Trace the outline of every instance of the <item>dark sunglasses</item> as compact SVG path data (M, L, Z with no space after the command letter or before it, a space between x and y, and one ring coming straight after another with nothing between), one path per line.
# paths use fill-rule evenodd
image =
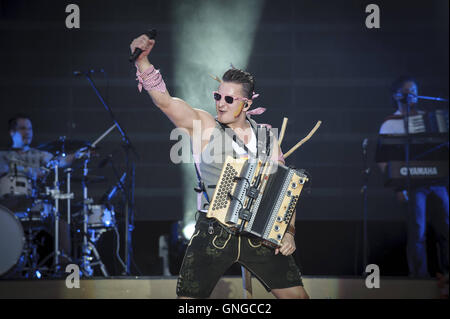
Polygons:
M229 104L231 104L235 101L234 100L248 101L248 99L240 97L228 96L224 96L225 102ZM214 91L213 94L214 94L214 98L216 101L220 101L222 99L222 95L216 91Z

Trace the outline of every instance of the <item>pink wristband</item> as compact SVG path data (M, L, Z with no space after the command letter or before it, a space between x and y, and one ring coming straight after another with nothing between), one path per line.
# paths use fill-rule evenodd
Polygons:
M146 91L155 90L162 92L166 92L166 86L164 81L159 70L157 70L152 66L147 69L143 72L140 72L138 67L136 65L137 69L136 74L138 82L138 89L140 93L143 87Z

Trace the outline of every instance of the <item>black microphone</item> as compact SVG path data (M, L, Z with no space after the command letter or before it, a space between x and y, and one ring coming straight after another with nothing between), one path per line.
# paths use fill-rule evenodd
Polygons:
M130 55L129 60L129 61L133 63L139 56L143 51L139 48L136 48L132 54ZM149 37L149 39L155 39L157 34L156 28L143 33Z
M73 75L77 76L90 74L97 73L104 73L104 69L94 70L96 69L89 69L91 70L83 71L78 71L80 70L73 71Z

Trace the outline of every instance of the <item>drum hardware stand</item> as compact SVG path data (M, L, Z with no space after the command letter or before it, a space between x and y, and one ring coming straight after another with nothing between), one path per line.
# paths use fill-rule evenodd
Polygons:
M68 196L67 199L67 221L69 229L70 229L71 223L71 198L72 200L74 196ZM71 176L72 170L71 168L67 168L65 171L65 172L67 176L67 190L66 188L67 194L71 194Z
M25 246L24 253L21 258L22 258L19 263L21 264L20 271L26 271L25 278L33 278L37 277L36 274L36 270L39 270L38 262L37 245L32 240L36 237L33 233L32 227L29 227L26 233Z
M71 262L71 258L62 252L60 251L59 242L59 221L60 217L59 204L59 200L67 200L70 204L70 200L74 198L74 193L61 193L59 187L59 176L58 172L59 166L57 160L54 165L55 178L53 188L46 188L46 194L51 196L54 200L55 204L54 211L55 220L54 218L54 239L54 252L49 255L42 261L40 265L44 264L49 258L54 257L54 270L56 275L60 269L60 265L59 260L60 256L65 258ZM70 191L70 181L68 180L68 188ZM68 179L71 178L69 173Z
M103 233L107 231L103 228L99 229L90 230L92 237L90 241L88 241L88 245L86 249L88 253L88 254L93 253L96 260L88 265L87 267L91 274L93 273L92 267L99 265L102 272L105 277L108 277L109 275L104 264L103 263L97 250L95 244ZM87 259L89 261L93 260L93 257L88 256Z
M81 272L87 276L93 276L93 271L92 266L100 265L103 275L108 276L106 269L100 258L99 254L93 242L88 240L88 236L90 229L88 229L88 218L90 210L90 205L93 204L93 199L88 196L87 176L89 171L88 168L88 164L91 159L91 149L95 149L96 145L116 127L116 123L105 132L93 143L88 147L83 147L76 152L81 154L76 156L78 159L83 158L84 160L83 176L82 180L83 196L83 207L82 214L83 218L82 227L82 243L81 268L84 270ZM69 229L72 229L71 224L71 212L70 201L74 196L63 197L67 200L67 207ZM70 194L71 188L71 184L70 184L72 169L68 167L65 171L67 175L67 193ZM100 233L94 230L94 234L97 232L97 237L94 241L98 240ZM90 257L92 251L94 255L94 257ZM91 262L94 258L97 260L92 263Z
M89 243L87 248L86 250L87 254L93 253L96 260L86 266L85 271L88 272L89 276L93 276L93 271L92 267L99 265L102 272L105 277L108 277L109 275L107 271L105 266L101 260L100 256L95 246L91 243ZM93 257L88 257L85 258L90 262L93 258Z
M25 267L22 269L27 271L27 273L26 277L28 278L32 278L35 273L35 271L37 267L37 251L36 246L32 242L34 235L33 237L32 231L30 228L26 236L26 242L24 266L28 264L29 267Z
M102 272L105 277L108 277L109 275L106 269L94 244L87 239L88 233L88 216L90 208L88 207L93 203L93 199L88 197L87 174L88 176L88 163L90 160L90 151L89 149L85 155L82 186L83 188L83 232L82 255L82 264L83 274L89 277L93 277L93 267L99 265ZM98 239L102 232L99 232L94 242ZM90 256L92 251L94 257ZM90 262L95 258L96 261ZM95 235L96 231L92 234Z
M82 225L83 229L82 254L82 268L87 276L92 276L93 272L91 268L88 263L89 257L89 252L88 245L87 234L88 228L87 230L88 217L89 205L93 203L93 199L88 197L88 189L86 181L88 170L87 164L88 164L90 157L90 152L88 152L87 157L84 162L83 177L82 181L83 195L83 221Z

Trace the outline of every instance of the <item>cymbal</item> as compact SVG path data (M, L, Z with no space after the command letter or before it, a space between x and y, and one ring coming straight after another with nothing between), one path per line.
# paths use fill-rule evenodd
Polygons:
M35 148L37 148L37 149L49 152L53 154L58 154L63 152L68 153L73 153L78 150L84 147L88 147L90 146L90 142L85 141L81 140L73 140L60 139L46 143L41 144Z

